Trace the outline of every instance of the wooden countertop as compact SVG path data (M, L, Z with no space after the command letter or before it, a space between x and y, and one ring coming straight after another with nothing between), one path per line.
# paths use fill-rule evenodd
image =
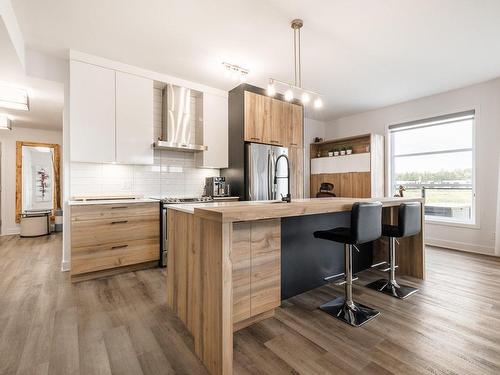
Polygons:
M396 206L404 202L424 202L424 198L407 198L387 197L385 198L368 199L358 198L320 198L296 199L289 203L278 201L251 201L229 202L194 204L181 204L169 205L170 209L191 213L207 219L222 222L230 222L247 221L276 218L339 212L351 210L352 206L355 202L366 202L381 201L384 207Z

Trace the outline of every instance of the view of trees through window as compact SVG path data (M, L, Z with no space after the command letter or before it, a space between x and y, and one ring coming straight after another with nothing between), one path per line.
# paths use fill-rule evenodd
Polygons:
M390 128L391 135L392 181L393 193L397 194L401 185L405 188L404 195L410 197L425 197L425 208L426 218L452 222L473 223L474 219L473 153L473 127L474 117L473 112L443 119L405 125L400 125Z

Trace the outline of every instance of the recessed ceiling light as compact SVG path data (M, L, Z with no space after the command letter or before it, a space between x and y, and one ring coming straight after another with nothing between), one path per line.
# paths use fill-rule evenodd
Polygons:
M7 86L0 86L0 107L9 109L22 110L29 110L29 100L27 90L19 88Z
M3 114L0 114L0 129L3 130L12 130L12 123L10 119L7 115Z

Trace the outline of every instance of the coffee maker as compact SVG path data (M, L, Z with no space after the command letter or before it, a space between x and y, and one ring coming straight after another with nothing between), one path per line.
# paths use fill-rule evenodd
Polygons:
M226 182L225 177L207 177L205 181L205 196L216 197L221 197L230 196L229 186Z

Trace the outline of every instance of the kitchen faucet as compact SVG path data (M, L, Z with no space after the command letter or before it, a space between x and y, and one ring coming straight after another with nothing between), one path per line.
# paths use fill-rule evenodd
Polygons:
M290 192L291 188L290 179L290 164L289 159L286 154L282 154L277 157L275 164L274 183L276 187L278 178L286 178L287 182L288 188L286 196L282 196L282 201L289 203L291 202L291 196ZM279 160L283 157L286 159L287 163L287 176L277 176L278 164Z

